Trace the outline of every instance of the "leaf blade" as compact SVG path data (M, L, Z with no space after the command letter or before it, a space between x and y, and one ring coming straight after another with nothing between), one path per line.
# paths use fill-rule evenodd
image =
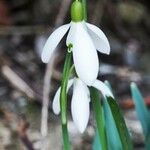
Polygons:
M113 149L120 150L122 149L122 145L120 139L119 134L117 130L113 116L110 108L108 103L106 99L104 99L103 104L105 118L106 126L106 130L107 128L106 132L108 144L108 146L110 150Z
M107 97L107 100L111 110L113 117L115 121L116 126L121 140L123 150L132 150L133 148L132 143L130 139L130 136L127 129L123 116L118 105L115 100L111 97Z
M134 102L136 111L139 119L142 126L143 131L145 138L145 149L148 150L149 150L150 140L150 114L144 102L143 96L142 95L140 91L135 83L131 83L130 87L131 89L132 98Z
M139 119L141 123L145 137L147 137L150 133L150 115L148 110L144 102L143 96L142 96L140 91L136 85L135 83L131 83L131 90L132 96L135 106L136 111Z

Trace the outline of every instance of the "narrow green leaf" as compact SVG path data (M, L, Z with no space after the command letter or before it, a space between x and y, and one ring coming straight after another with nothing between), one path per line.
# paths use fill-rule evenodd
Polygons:
M105 127L104 116L102 106L100 100L99 91L96 90L98 89L96 89L92 87L90 88L92 103L94 112L97 126L99 138L100 144L101 142L102 150L107 150L107 141Z
M149 150L150 146L150 134L149 134L146 139L145 144L145 150Z
M150 114L144 102L144 100L138 88L135 83L131 83L131 90L132 96L135 106L136 111L139 119L141 123L145 137L146 138L149 134L150 136Z
M106 127L106 131L108 146L109 150L122 150L122 146L118 132L117 128L116 127L114 119L112 115L112 113L110 109L109 105L106 99L104 99L103 104L104 111L105 121Z
M128 132L123 116L118 105L115 100L111 97L107 97L107 100L112 113L113 117L115 121L116 126L119 134L122 145L123 150L131 150L133 149L132 144L129 133Z
M149 150L150 144L150 114L144 102L143 96L142 95L140 91L136 85L135 83L131 83L131 88L132 98L134 102L136 111L139 119L141 123L143 131L145 138L145 149L148 150Z
M119 135L118 131L116 127L116 125L114 119L112 115L112 113L106 98L104 98L103 105L104 113L105 117L106 129L107 138L108 146L109 150L113 149L122 150L122 146ZM105 81L105 83L111 91L113 94L111 85L109 82L110 81Z
M92 145L92 150L102 150L99 136L98 131L97 129L96 131L96 135L95 133L94 141Z

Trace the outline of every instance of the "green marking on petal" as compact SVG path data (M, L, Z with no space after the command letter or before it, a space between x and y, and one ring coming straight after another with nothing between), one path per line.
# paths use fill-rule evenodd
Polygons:
M67 50L69 54L70 53L72 52L73 44L71 43L67 46L68 48Z

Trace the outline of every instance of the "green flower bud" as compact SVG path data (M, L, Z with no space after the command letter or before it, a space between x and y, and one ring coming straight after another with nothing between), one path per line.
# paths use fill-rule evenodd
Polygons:
M83 6L81 2L77 0L73 2L71 6L71 20L74 22L81 22L83 19Z

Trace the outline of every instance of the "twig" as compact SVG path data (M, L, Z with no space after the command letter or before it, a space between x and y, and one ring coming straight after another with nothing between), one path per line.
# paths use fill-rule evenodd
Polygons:
M30 99L35 99L35 94L34 92L27 83L16 74L9 66L5 65L1 67L1 71L3 75L14 87L18 89L22 92L26 94Z
M0 35L13 35L11 34L16 35L24 35L39 34L44 33L44 32L52 30L52 28L48 26L44 26L40 25L42 26L36 25L38 26L6 26L0 27Z
M13 66L13 62L11 58L3 54L0 54L0 70L2 74L12 86L16 88L23 93L30 99L28 100L34 100L38 102L39 103L41 103L42 99L42 95L41 91L37 91L36 89L30 87L30 85L22 78L9 66ZM57 75L56 77L58 77L58 75L56 74L60 74L59 73L55 74ZM59 78L55 78L57 79Z
M53 54L53 59L50 60L46 67L46 70L44 78L43 93L43 104L42 109L41 126L41 131L42 141L42 145L41 149L44 150L46 150L47 147L46 140L48 128L47 121L48 123L48 112L49 98L50 86L52 75L53 66L55 57L57 56L57 54L56 52L54 56ZM60 9L55 22L55 27L59 26L59 25L63 24L64 19L68 10L69 6L71 2L71 0L63 0L61 3Z

